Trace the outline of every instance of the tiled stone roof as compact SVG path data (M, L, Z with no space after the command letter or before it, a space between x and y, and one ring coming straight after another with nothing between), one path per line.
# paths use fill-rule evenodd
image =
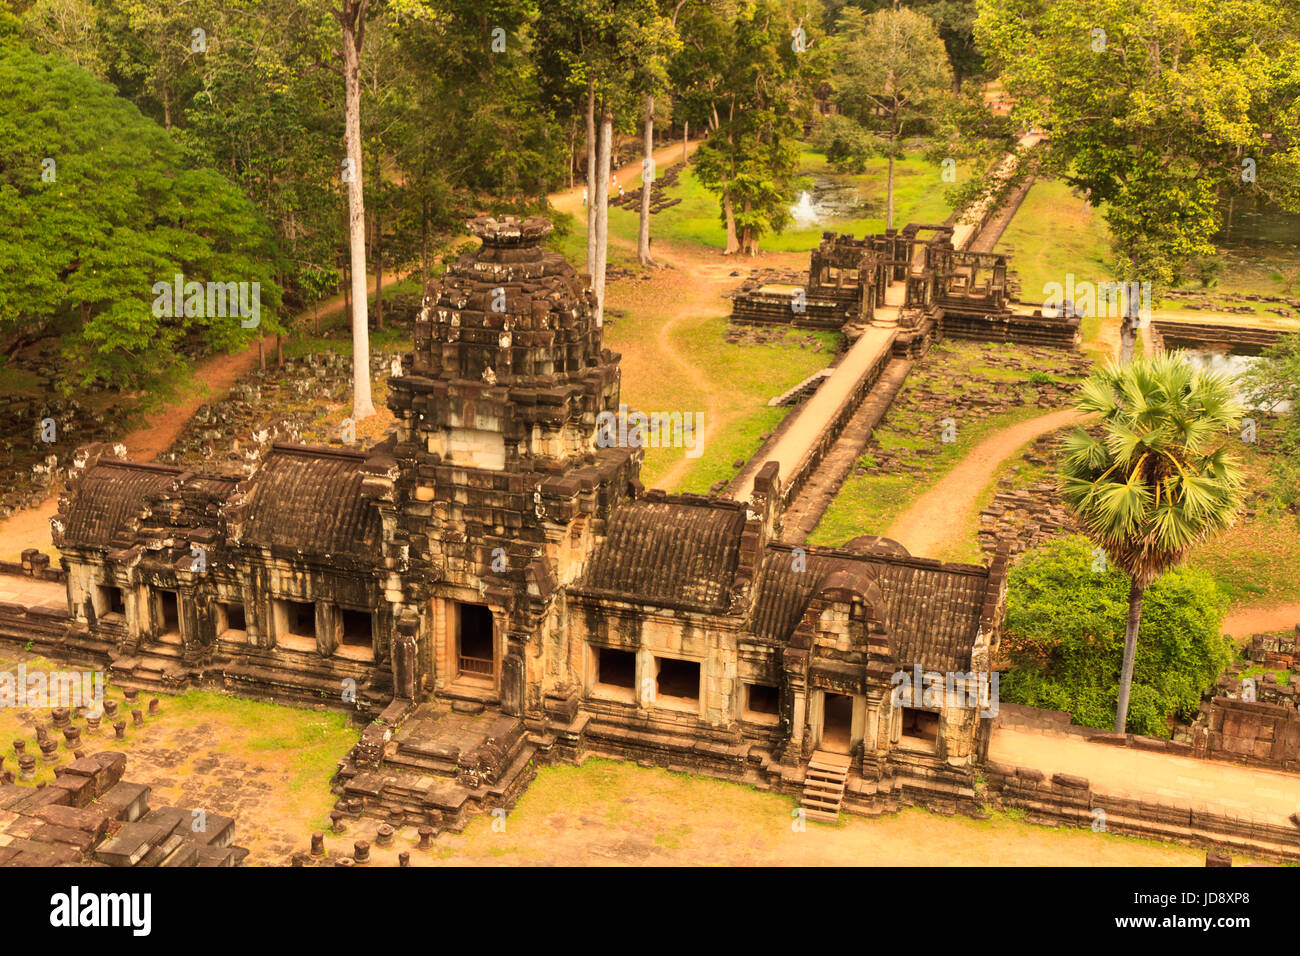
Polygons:
M245 544L321 556L350 555L379 560L381 529L379 515L362 493L366 454L329 449L276 444L245 490L247 515L241 538Z
M692 500L692 496L661 496L642 499L618 509L609 520L606 536L589 559L577 587L653 604L685 607L696 610L717 612L727 610L734 576L739 561L740 539L745 522L744 506L706 499Z
M766 550L759 580L759 595L753 627L755 635L780 642L787 641L812 597L828 584L843 579L846 571L860 577L864 570L873 574L885 602L882 610L887 635L900 667L920 663L926 670L967 671L988 584L987 570L976 566L948 564L882 553L856 554L840 550L806 548L803 557L805 570L798 570L793 548L773 545Z
M133 542L137 520L145 514L148 498L170 487L182 470L174 467L109 459L102 459L79 477L75 493L69 495L63 515L65 519L64 543L71 547L116 548L129 547Z

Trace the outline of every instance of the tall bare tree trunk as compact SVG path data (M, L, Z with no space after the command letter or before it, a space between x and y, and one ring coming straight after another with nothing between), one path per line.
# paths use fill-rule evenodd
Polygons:
M363 160L360 125L360 59L364 38L365 18L369 0L342 0L342 9L333 11L341 24L345 90L345 137L350 176L348 184L349 232L351 268L353 363L353 419L359 421L375 414L370 383L365 246L365 218L362 177Z
M1121 323L1121 341L1120 362L1126 363L1132 360L1135 353L1137 330L1140 321L1138 296L1133 295L1134 282L1126 283L1125 304L1125 315Z
M422 200L421 211L421 285L420 290L422 298L428 282L429 257L428 201L426 197Z
M689 126L689 120L684 120L683 129L683 143L682 162L685 163L688 161Z
M589 80L586 119L587 143L587 198L586 202L587 228L587 271L594 279L596 268L596 240L597 218L595 214L597 189L597 131L595 119L595 101L594 80Z
M570 189L574 188L575 183L576 165L576 147L577 125L576 120L571 120L569 131L569 146L568 177Z
M895 160L891 145L891 152L889 156L888 169L887 192L887 220L886 224L887 228L893 228L894 222L894 180Z
M724 254L729 255L739 252L740 248L736 232L734 209L729 189L723 191L723 206L727 238Z
M598 139L597 177L596 190L593 203L595 207L596 229L595 266L592 278L597 307L597 322L602 324L605 287L605 276L608 246L608 219L613 113L607 108L603 108Z
M747 225L741 228L740 242L741 240L741 251L745 254L752 256L756 256L758 249L758 245L754 230L752 226ZM751 201L747 198L744 204L744 210L747 215L752 211L752 206Z
M345 298L345 317L350 327L352 321L351 272L350 264L344 263L344 269L345 277L343 293Z
M1126 723L1143 600L1144 588L1134 580L1131 584L1122 669L1118 695L1115 733L1125 733Z
M650 254L650 212L652 188L654 179L653 164L653 140L654 96L648 94L645 98L644 138L643 149L644 155L638 243L638 262L644 266L653 264Z

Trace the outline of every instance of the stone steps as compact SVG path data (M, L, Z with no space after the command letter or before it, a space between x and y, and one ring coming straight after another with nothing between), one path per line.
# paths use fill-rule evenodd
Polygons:
M816 750L808 761L800 804L806 818L827 822L837 822L844 797L851 760L848 756Z

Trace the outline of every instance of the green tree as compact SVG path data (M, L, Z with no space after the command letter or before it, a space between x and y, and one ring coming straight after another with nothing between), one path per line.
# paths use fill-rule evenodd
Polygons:
M24 16L24 26L33 43L42 51L57 51L107 81L145 113L168 126L187 152L189 165L213 167L238 186L262 212L284 252L281 281L289 301L303 306L312 300L304 277L333 269L342 246L339 228L343 198L339 180L338 143L342 136L342 98L325 63L332 59L336 29L319 0L250 0L235 4L189 2L164 8L129 0L37 0ZM194 29L203 29L202 52L194 51Z
M619 126L630 127L647 90L655 88L663 68L659 61L673 46L673 22L661 14L655 0L541 0L539 24L545 62L558 65L569 91L586 91L588 222L588 263L599 316L603 311L606 265L608 254L608 201L615 130Z
M796 178L801 117L808 112L815 59L808 54L814 39L796 11L773 0L740 0L732 10L707 11L722 20L709 34L713 44L705 50L713 73L704 86L711 103L711 130L696 154L696 174L704 185L719 196L722 220L727 230L726 253L756 254L762 234L781 231L788 221Z
M1279 447L1272 449L1271 462L1276 477L1275 492L1283 505L1295 511L1300 498L1300 333L1290 333L1281 337L1276 344L1265 349L1259 359L1240 376L1239 384L1245 403L1250 407L1264 413L1278 415L1283 423Z
M1037 547L1020 558L1010 570L1004 628L999 653L1007 665L998 689L1002 701L1068 712L1081 726L1114 727L1119 679L1123 665L1129 582L1123 571L1102 564L1091 542L1080 536L1067 536ZM1147 592L1142 609L1143 641L1135 657L1131 699L1126 726L1131 732L1160 737L1169 737L1167 721L1172 718L1188 722L1196 718L1201 697L1232 659L1231 644L1219 631L1228 600L1207 573L1180 568L1163 575Z
M874 135L875 151L888 157L886 226L894 227L894 173L903 135L933 120L950 91L953 82L945 48L932 20L909 9L885 9L868 16L852 6L843 10L833 42L835 69L832 84L843 119L833 124L843 143L857 143L827 156L838 156L840 165L860 170L865 165L865 133ZM861 132L854 131L847 124L854 123Z
M1242 503L1243 475L1228 445L1235 439L1241 408L1231 396L1229 381L1223 376L1192 368L1180 353L1165 353L1098 370L1083 384L1077 409L1100 416L1096 435L1079 426L1067 439L1060 484L1065 498L1086 533L1130 579L1123 663L1120 676L1115 730L1125 730L1144 592L1160 575L1182 562L1194 547L1232 524Z
M1150 281L1155 289L1178 281L1190 259L1215 253L1212 240L1221 223L1220 198L1233 192L1261 192L1290 209L1300 209L1300 38L1300 6L1259 0L981 0L974 33L1014 102L1013 115L1021 125L1044 128L1049 135L1042 158L1044 174L1064 175L1105 209L1118 276L1127 282ZM1131 297L1121 327L1121 358L1132 357L1138 321L1136 297Z
M363 176L364 158L361 130L361 62L370 0L337 0L339 6L330 9L341 29L341 58L345 92L345 152L343 181L346 185L348 204L348 229L351 281L353 364L353 398L352 417L359 421L375 414L370 385L367 275Z
M282 330L275 316L280 302L278 251L264 220L240 192L212 170L185 168L182 149L159 127L93 75L55 55L39 55L14 40L0 41L0 95L8 106L0 116L0 273L0 348L10 355L25 343L57 332L65 339L65 380L133 387L174 366L191 335L203 349L229 349L244 343L253 335ZM259 331L242 328L237 314L156 314L154 284L171 282L178 273L187 281L260 283Z
M653 45L642 49L638 65L633 74L633 86L643 95L643 186L639 211L638 260L641 265L651 265L650 246L650 214L653 168L652 159L656 96L666 87L668 80L668 66L681 44L676 28L676 22L682 6L688 0L668 0L667 15L654 18L651 22L653 26L646 31L646 39Z

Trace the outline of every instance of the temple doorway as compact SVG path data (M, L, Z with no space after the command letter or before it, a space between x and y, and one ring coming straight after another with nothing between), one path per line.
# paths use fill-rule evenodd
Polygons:
M821 738L819 745L820 749L836 753L847 754L851 753L851 742L853 698L847 695L826 692L823 696L823 717Z
M491 681L495 676L495 649L493 616L490 609L484 605L456 602L455 606L456 628L456 654L458 678L473 678Z

